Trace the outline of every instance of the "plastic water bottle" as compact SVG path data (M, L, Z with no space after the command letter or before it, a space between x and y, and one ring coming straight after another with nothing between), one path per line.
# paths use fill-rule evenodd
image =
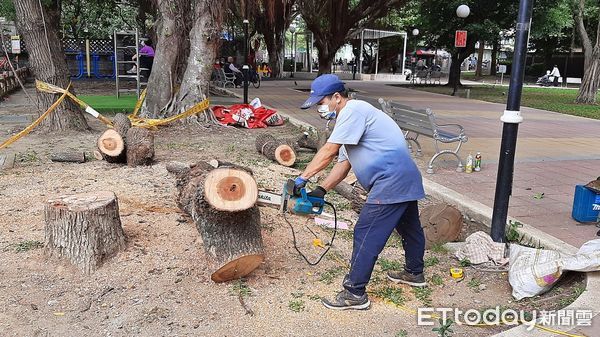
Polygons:
M476 156L475 157L474 167L474 171L477 172L481 171L481 165L482 157L480 152L477 152Z
M473 156L470 154L469 154L466 161L465 172L466 173L472 173L473 171Z

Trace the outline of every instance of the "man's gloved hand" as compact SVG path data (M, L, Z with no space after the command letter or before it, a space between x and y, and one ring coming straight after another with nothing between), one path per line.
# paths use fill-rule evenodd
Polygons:
M308 196L323 199L325 195L327 192L323 187L319 186L318 185L315 189L308 193L307 194Z
M305 187L307 183L307 179L304 178L300 176L298 176L294 181L294 185L293 194L296 195L300 195L301 191L301 189Z

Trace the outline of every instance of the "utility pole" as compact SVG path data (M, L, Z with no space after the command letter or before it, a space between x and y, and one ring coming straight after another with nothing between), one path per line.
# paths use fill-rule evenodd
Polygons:
M505 231L508 212L509 200L512 190L514 166L514 161L519 124L523 121L520 110L521 98L528 39L530 28L533 3L533 0L520 0L518 16L516 28L516 38L514 51L513 66L511 72L510 83L507 101L507 107L501 119L503 123L503 128L494 202L492 220L491 236L494 241L499 242L505 242Z

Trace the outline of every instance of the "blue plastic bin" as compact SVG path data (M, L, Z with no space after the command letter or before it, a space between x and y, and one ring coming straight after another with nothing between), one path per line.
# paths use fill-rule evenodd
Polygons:
M581 185L576 185L573 206L572 213L572 217L576 220L580 222L593 222L597 221L600 213L600 195Z

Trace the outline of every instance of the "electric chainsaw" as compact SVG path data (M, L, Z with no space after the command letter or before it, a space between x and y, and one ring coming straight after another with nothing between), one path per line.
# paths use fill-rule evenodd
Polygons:
M305 188L297 189L293 179L289 179L284 185L281 194L265 191L258 191L258 204L261 205L279 208L282 213L289 213L301 215L320 214L322 213L325 202L323 198L314 197L308 195Z

